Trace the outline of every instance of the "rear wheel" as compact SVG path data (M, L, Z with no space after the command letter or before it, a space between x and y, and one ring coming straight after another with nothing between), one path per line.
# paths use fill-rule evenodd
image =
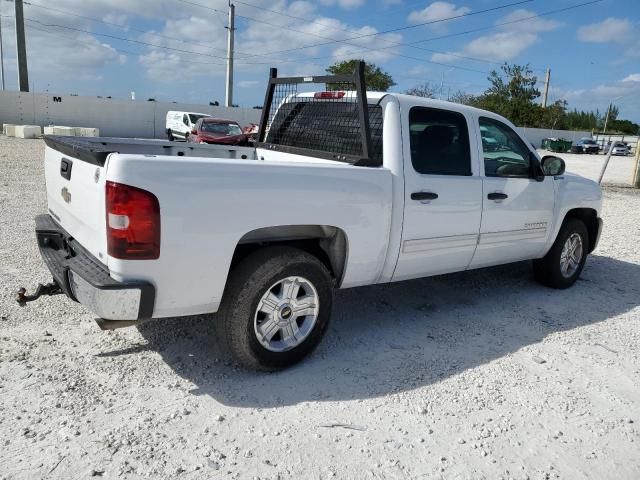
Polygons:
M288 247L270 247L255 252L241 262L230 274L217 326L226 347L237 361L245 367L263 370L275 370L285 368L298 362L314 350L326 331L331 313L333 297L333 283L329 271L317 258L301 250Z
M584 266L588 252L589 239L587 229L584 223L579 219L571 218L566 220L550 250L544 258L534 261L534 273L537 280L544 285L554 288L563 289L572 286L579 276Z

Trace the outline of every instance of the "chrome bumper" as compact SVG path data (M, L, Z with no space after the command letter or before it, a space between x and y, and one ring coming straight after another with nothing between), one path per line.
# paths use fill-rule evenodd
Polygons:
M148 282L138 281L119 282L111 278L106 267L87 251L48 215L41 215L36 218L36 234L41 254L55 281L66 295L84 305L101 318L109 320L139 320L152 318L155 298L155 287Z

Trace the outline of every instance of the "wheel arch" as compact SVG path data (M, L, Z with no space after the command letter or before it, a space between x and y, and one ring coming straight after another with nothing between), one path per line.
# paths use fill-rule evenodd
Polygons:
M231 261L230 272L243 259L257 250L271 246L280 245L286 245L301 249L313 255L323 263L336 280L336 286L340 286L345 274L348 252L348 239L346 233L341 228L328 225L281 225L256 229L246 233L237 243Z
M591 253L595 248L598 240L599 232L599 225L597 211L592 208L574 208L567 212L563 220L563 226L567 221L568 219L573 218L581 220L586 226L589 236L589 247L588 252Z

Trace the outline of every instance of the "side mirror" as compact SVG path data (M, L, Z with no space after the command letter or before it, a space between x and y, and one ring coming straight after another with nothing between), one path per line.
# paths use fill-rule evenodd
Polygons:
M558 157L552 156L544 156L541 162L542 168L545 176L556 176L564 174L566 166L564 160Z

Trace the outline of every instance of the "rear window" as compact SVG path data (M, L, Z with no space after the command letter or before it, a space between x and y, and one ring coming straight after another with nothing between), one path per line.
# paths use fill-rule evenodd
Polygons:
M189 118L192 124L195 124L199 119L207 117L206 116L206 115L188 114L189 116Z
M272 123L267 135L266 142L286 146L314 150L329 153L358 156L362 155L362 141L357 102L313 102L292 102L281 105ZM378 105L369 105L369 118L371 137L372 160L382 162L382 107Z
M228 123L221 123L203 122L201 125L201 130L206 132L222 134L222 135L233 136L241 135L242 131L238 124Z

